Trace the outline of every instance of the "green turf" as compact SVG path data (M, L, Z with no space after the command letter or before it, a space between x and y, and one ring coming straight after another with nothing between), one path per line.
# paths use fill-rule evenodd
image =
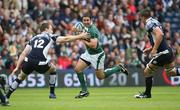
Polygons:
M0 106L0 110L180 110L180 87L154 87L153 90L153 98L149 99L137 99L133 98L134 94L138 93L139 90L143 90L143 88L137 87L114 87L110 88L90 88L90 96L86 98L82 99L74 99L74 96L79 92L79 88L57 88L56 91L58 99L53 100L48 99L48 94L49 90L47 88L35 89L37 88L31 89L18 89L12 96L10 100L10 102L11 106L5 107Z

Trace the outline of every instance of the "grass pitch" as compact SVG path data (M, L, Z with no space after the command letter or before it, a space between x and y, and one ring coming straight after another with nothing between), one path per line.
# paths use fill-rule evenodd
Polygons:
M12 105L6 107L0 106L0 110L180 110L180 87L153 87L152 95L152 99L135 99L133 96L138 93L138 91L144 90L144 87L113 87L109 88L89 88L90 94L90 96L86 98L80 99L75 99L74 96L79 92L80 88L56 88L56 91L57 99L49 99L48 97L49 93L49 89L47 88L19 89L11 96L10 103Z

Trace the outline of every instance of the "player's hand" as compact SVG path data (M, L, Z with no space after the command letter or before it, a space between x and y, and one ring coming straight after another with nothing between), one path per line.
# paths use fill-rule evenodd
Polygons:
M150 53L152 49L153 48L147 48L143 50L143 54L146 55L150 54Z
M16 67L12 72L10 75L11 76L12 76L20 69Z
M83 32L78 29L74 27L72 29L73 32L78 33L76 34Z
M83 40L90 42L90 34L86 32L82 32L82 33L78 35L82 38L80 39Z
M151 58L156 56L157 50L153 49L150 53L150 56Z
M90 37L90 34L86 32L82 32L78 35L81 36L82 38L85 37Z
M89 38L82 38L82 40L89 42L90 42L91 39Z
M91 38L90 39L90 34L89 33L85 33L87 34L80 39L87 41L88 42L90 42Z

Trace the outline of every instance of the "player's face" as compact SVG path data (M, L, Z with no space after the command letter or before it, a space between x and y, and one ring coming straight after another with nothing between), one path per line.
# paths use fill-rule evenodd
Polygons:
M91 19L88 17L83 17L83 21L82 19L83 24L87 27L90 26L91 23Z
M48 31L49 33L53 33L53 28L50 24Z

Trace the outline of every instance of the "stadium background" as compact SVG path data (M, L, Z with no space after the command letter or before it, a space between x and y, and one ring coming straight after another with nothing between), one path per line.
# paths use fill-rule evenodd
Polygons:
M79 21L84 13L90 13L93 21L97 26L101 33L101 44L106 54L105 65L105 69L120 62L126 65L132 74L128 77L121 75L115 75L104 82L101 86L139 86L144 85L144 79L142 73L144 66L138 58L137 49L141 50L150 46L145 29L144 24L139 20L138 11L148 7L152 10L151 14L161 22L165 28L165 36L169 44L171 45L176 56L175 61L178 66L180 63L180 9L180 0L0 0L0 22L3 32L0 36L0 68L1 74L8 76L14 68L17 61L18 57L24 48L26 42L36 34L40 32L39 27L41 22L46 20L54 25L56 34L65 35L74 33L71 30L74 24ZM50 50L48 56L58 69L58 82L57 86L62 87L76 87L80 85L77 81L77 76L73 73L73 68L79 57L85 50L84 45L79 40L74 42L54 45ZM37 76L34 74L28 77L21 86L24 87L38 87L38 85L45 84L39 87L46 87L45 82L46 76L42 75ZM155 79L155 85L169 85L173 84L180 85L180 77L168 78L163 74L162 70L159 70ZM100 81L94 76L92 68L88 69L86 74L89 86L100 86ZM9 78L9 82L12 83L12 78ZM110 82L110 84L105 82Z

